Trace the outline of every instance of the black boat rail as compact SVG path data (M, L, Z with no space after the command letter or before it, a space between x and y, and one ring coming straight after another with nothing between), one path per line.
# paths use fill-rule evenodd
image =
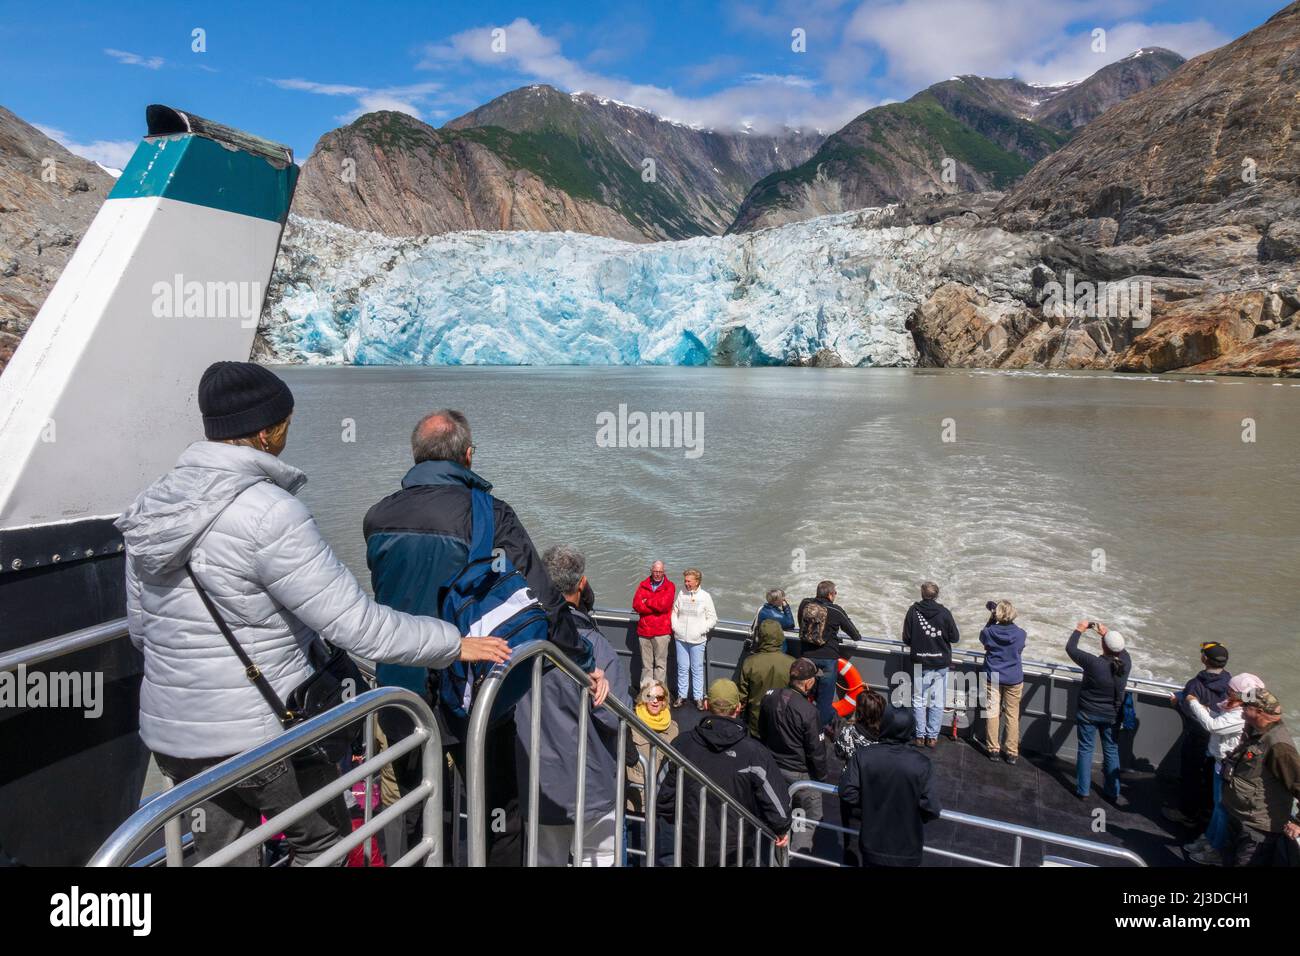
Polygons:
M1022 825L945 809L940 812L940 820L961 826L983 829L1015 836L1012 862L1008 864L930 846L923 847L923 852L978 866L1001 868L1021 866L1024 840L1063 847L1080 852L1096 854L1127 862L1135 866L1146 867L1146 863L1138 854L1124 848ZM802 790L815 790L824 794L838 796L839 787L830 783L808 780L791 783L789 790L791 796ZM843 835L858 836L857 831L827 821L807 820L802 825L834 831ZM823 866L840 867L845 864L813 855L792 850L789 857ZM1058 865L1086 866L1090 864L1059 860Z
M440 731L430 706L414 692L401 688L385 687L366 691L323 714L295 726L267 742L228 759L155 796L121 824L90 860L89 867L126 867L154 833L250 775L260 771L329 736L387 707L404 711L416 725L413 732L240 837L197 865L222 866L281 832L286 826L303 818L413 750L421 748L422 779L419 785L369 819L308 865L327 866L335 864L393 820L401 820L407 810L423 805L422 838L391 866L442 866L443 749ZM168 865L180 865L179 840L166 857Z

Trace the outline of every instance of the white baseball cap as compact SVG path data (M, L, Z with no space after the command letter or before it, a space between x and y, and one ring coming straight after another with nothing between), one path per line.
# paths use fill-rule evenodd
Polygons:
M1104 645L1110 651L1117 654L1123 651L1125 647L1125 637L1118 631L1109 629L1102 639Z

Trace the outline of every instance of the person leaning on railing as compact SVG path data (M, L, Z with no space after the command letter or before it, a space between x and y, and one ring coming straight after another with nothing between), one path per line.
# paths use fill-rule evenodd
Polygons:
M776 621L783 631L795 630L796 624L793 611L790 607L784 590L780 588L772 588L765 593L765 602L756 614L750 629L750 644L756 644L759 630L763 622L770 619ZM781 648L794 659L791 651L796 650L797 639L791 639L790 646Z
M462 640L456 629L441 621L404 614L374 603L330 549L305 506L294 496L307 480L303 472L281 461L294 404L290 388L271 371L250 362L217 362L204 371L197 395L206 438L184 450L174 468L143 491L116 523L126 542L127 615L130 638L145 655L138 730L165 775L177 782L279 735L285 727L255 682L262 678L282 701L312 675L325 653L321 638L366 659L444 668L454 660L506 661L507 643L494 637ZM192 827L198 858L204 859L261 822L338 778L339 767L326 759L303 755L263 770L203 805L203 827ZM341 794L307 817L285 828L295 865L307 864L351 830ZM223 634L222 623L253 664L247 669ZM238 857L240 865L256 865L255 850ZM202 601L199 585L212 601L211 613Z

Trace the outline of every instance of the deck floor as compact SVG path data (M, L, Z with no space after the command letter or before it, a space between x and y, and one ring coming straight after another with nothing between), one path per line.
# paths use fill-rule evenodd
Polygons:
M1058 759L1034 754L1022 754L1017 766L991 760L967 739L941 738L936 748L927 751L935 763L939 799L943 808L1122 847L1137 853L1150 866L1187 866L1180 846L1197 834L1164 820L1159 809L1173 798L1168 785L1151 774L1122 772L1123 809L1116 809L1099 797L1100 766L1093 776L1093 795L1081 801L1074 796L1074 765ZM1012 862L1015 836L938 820L926 826L926 846L1008 864ZM1022 866L1038 866L1045 854L1103 866L1130 866L1126 861L1025 840L1022 851ZM813 854L828 860L841 860L840 833L820 829ZM696 724L701 716L691 703L672 712L683 732ZM824 798L823 814L828 822L839 823L838 799ZM928 852L926 866L968 865ZM1094 810L1105 810L1104 831L1093 832ZM838 782L839 766L833 755L831 782Z

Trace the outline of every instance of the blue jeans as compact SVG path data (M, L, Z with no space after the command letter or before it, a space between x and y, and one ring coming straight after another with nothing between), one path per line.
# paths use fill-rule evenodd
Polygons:
M1213 781L1213 789L1214 807L1213 814L1204 835L1205 839L1217 850L1224 851L1228 845L1227 813L1223 807L1221 801L1223 783L1220 773L1220 766L1216 765Z
M823 728L833 720L835 713L833 707L835 699L836 683L836 660L820 659L815 662L820 669L815 684L816 705L820 724Z
M936 740L941 728L946 687L947 668L923 669L919 681L914 684L912 705L915 724L915 737Z
M1116 734L1118 722L1116 716L1102 717L1080 712L1076 716L1076 731L1078 743L1076 772L1077 794L1084 797L1091 791L1092 759L1095 750L1096 736L1100 731L1103 756L1104 778L1103 794L1113 799L1118 798L1120 790L1119 773L1119 753Z
M679 699L685 699L691 696L690 690L692 683L698 692L693 699L700 701L705 697L704 669L706 642L691 644L676 639L677 685Z

